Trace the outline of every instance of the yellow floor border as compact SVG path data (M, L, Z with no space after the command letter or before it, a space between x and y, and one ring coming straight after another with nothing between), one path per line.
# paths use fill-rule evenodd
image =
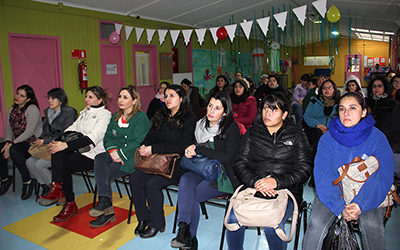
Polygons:
M45 210L2 228L10 232L47 249L83 249L87 250L92 249L117 249L137 236L133 232L137 224L136 216L132 216L131 220L131 224L127 225L127 219L103 233L92 239L70 231L50 223L52 219L60 210L61 206L53 206ZM129 199L127 195L123 195L122 200L117 193L113 193L114 206L129 210ZM93 201L93 194L86 193L75 198L78 207L84 207ZM176 210L176 207L164 204L165 217Z

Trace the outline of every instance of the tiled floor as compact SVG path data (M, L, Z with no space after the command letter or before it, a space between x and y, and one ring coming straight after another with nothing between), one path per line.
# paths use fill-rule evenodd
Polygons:
M170 207L167 199L165 199L167 216L166 219L167 226L166 231L151 239L143 239L134 236L133 231L136 225L136 220L134 215L132 224L127 225L125 220L118 225L118 230L110 230L97 237L91 239L78 235L80 238L77 240L75 233L64 230L59 233L57 228L48 227L48 224L41 226L40 223L48 223L52 217L61 208L55 207L43 207L38 205L33 196L29 199L24 201L20 200L21 188L21 184L19 176L17 176L16 191L12 192L11 188L6 194L0 197L0 249L45 249L42 244L36 244L31 241L39 242L39 236L48 235L53 235L54 243L45 245L47 249L72 249L143 249L148 250L171 249L170 244L171 239L176 236L172 233L172 228L174 217L174 208ZM207 211L210 218L206 220L202 215L198 231L199 249L219 249L221 231L224 212L224 208L217 206L207 204ZM389 221L386 227L386 249L391 250L400 249L400 229L398 228L400 224L400 207L393 211L392 217ZM244 248L249 250L258 249L268 249L268 245L263 235L258 236L255 229L248 229L246 232ZM92 195L85 193L88 192L81 176L74 176L74 187L77 198L81 204L89 204ZM126 195L122 200L117 195L114 200L114 204L118 203L120 207L127 209L129 203ZM305 185L305 192L304 197L308 202L312 201L315 195L314 190ZM21 233L28 233L30 241L16 235ZM38 213L45 222L33 219ZM176 192L171 192L173 201L176 203ZM294 241L288 244L288 249L293 249ZM15 230L16 234L9 232L11 229ZM224 249L228 249L225 239ZM300 236L302 240L303 235L302 230ZM61 241L56 237L63 237ZM287 223L287 228L291 225ZM123 192L124 188L120 188Z

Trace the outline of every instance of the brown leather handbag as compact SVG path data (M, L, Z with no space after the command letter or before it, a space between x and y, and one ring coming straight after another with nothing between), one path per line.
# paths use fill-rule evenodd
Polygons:
M134 168L143 172L150 174L155 174L164 176L168 178L172 178L172 175L174 171L176 161L180 154L152 154L149 156L141 156L137 148L136 150L135 155L135 161ZM170 168L171 161L173 161L172 167Z

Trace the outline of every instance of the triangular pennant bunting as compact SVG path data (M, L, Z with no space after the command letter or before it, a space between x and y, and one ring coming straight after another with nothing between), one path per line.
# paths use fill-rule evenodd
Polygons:
M313 4L313 5L317 10L323 18L325 18L326 10L327 0L319 0L311 3Z
M201 47L204 40L205 34L205 33L207 29L205 28L203 29L196 29L195 31L198 38L198 41L200 45Z
M121 30L123 25L118 23L114 23L115 29L116 32L117 30L118 34L120 34Z
M282 30L282 32L285 28L286 24L287 11L280 13L274 15L274 17L278 23L278 28L279 26Z
M159 40L160 45L162 45L165 40L166 35L168 31L169 30L158 30Z
M139 43L141 37L144 30L144 28L135 27L136 35L137 39L137 43Z
M257 19L257 22L265 37L267 37L267 33L269 28L268 29L269 25L270 17L267 17L263 18Z
M191 37L191 35L193 30L191 29L187 30L182 30L183 35L185 44L186 44L187 47L190 41Z
M210 31L212 36L215 43L216 44L217 44L218 38L216 33L219 27L212 27L214 28L209 28Z
M230 37L230 39L232 43L235 37L235 35L237 24L232 24L234 25L230 25L224 26L226 29L228 33L229 39Z
M306 15L307 5L302 6L297 8L294 8L293 11L302 25L304 26L305 18L306 20Z
M173 46L175 46L177 40L180 32L180 30L170 30L171 39L172 39Z
M133 28L134 27L130 26L125 25L125 30L126 42L128 40L130 36L133 29Z
M248 41L249 39L249 37L250 35L253 22L254 21L248 21L240 23L241 26L244 32L247 39Z
M146 29L147 35L148 44L150 44L152 40L154 33L155 33L155 29Z

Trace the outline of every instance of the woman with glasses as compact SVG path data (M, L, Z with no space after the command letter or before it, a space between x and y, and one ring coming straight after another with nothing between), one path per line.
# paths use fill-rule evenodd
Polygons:
M313 147L313 156L315 157L319 139L324 133L328 131L328 126L331 120L336 116L337 112L337 107L340 97L340 93L335 84L333 80L325 80L321 85L318 90L318 95L311 98L304 115L304 119L305 123L309 126L305 131L310 143ZM309 185L313 187L313 179L311 179Z
M157 92L155 96L151 101L148 107L147 112L148 119L150 120L158 110L164 107L166 107L164 97L164 92L167 87L171 85L167 82L161 82L159 86L158 92Z
M385 77L375 77L370 83L367 89L368 91L367 104L368 110L374 118L376 122L375 126L381 130L382 126L391 112L392 112L396 105L397 101L393 99L392 87L390 85L388 81Z
M397 100L398 101L400 101L400 91L398 91L400 88L400 75L395 75L391 78L390 82L393 89L393 98Z

